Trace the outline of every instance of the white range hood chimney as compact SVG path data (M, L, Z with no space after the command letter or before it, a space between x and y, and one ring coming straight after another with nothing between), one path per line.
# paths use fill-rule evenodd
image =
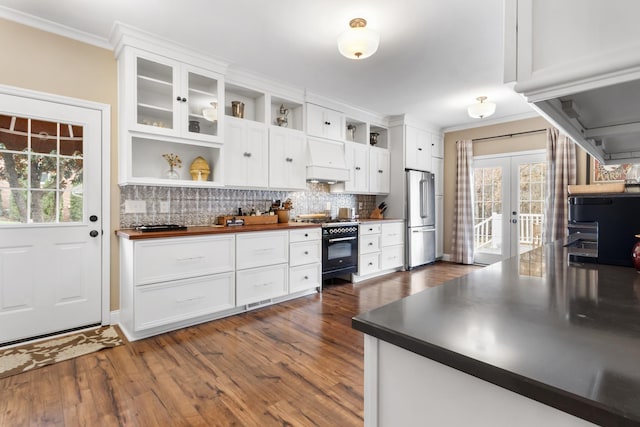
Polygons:
M344 143L334 141L309 138L308 143L308 152L307 181L312 182L323 182L331 184L348 181L350 178L350 171L346 165L344 147Z

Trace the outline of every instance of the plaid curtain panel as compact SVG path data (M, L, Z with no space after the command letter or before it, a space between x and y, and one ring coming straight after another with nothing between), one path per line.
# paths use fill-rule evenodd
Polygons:
M568 210L568 185L576 184L576 156L575 143L555 128L548 128L547 133L547 195L545 203L545 219L544 242L549 243L567 236Z
M474 259L473 248L474 241L473 232L473 164L472 140L462 140L456 142L457 157L456 168L456 185L453 224L452 237L452 261L464 264L473 264Z

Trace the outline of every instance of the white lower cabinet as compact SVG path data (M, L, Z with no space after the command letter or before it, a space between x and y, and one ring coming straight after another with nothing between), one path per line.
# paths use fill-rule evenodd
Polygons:
M130 341L243 312L256 307L279 302L311 293L321 288L321 231L320 226L293 230L227 233L216 235L181 237L133 239L121 237L120 244L120 327Z
M321 277L322 247L321 242L322 236L320 228L314 229L291 230L289 236L290 243L289 276L289 293L291 294L312 289L321 289L322 282Z
M236 304L239 306L262 302L268 300L288 294L288 266L286 263L277 265L238 271L236 273Z
M130 340L138 339L219 317L235 308L235 233L215 236L202 236L167 238L157 238L138 240L120 239L120 295L120 327Z
M134 291L135 331L143 330L200 316L235 307L235 297L234 276L233 272L221 274L141 286L137 286Z
M353 277L353 281L355 282L402 269L404 264L404 221L384 221L374 222L368 221L364 223L360 224L359 231L358 272Z

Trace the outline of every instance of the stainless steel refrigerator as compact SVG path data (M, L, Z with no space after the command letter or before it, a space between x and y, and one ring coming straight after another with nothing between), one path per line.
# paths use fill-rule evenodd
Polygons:
M435 206L434 187L435 178L433 173L414 170L406 170L407 232L406 256L407 270L422 265L435 262Z

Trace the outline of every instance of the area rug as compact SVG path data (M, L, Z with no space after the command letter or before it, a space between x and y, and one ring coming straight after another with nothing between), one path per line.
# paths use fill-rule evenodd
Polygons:
M89 330L51 339L0 350L0 378L6 377L84 355L104 349L121 345L123 342L114 326L105 326L97 329Z

